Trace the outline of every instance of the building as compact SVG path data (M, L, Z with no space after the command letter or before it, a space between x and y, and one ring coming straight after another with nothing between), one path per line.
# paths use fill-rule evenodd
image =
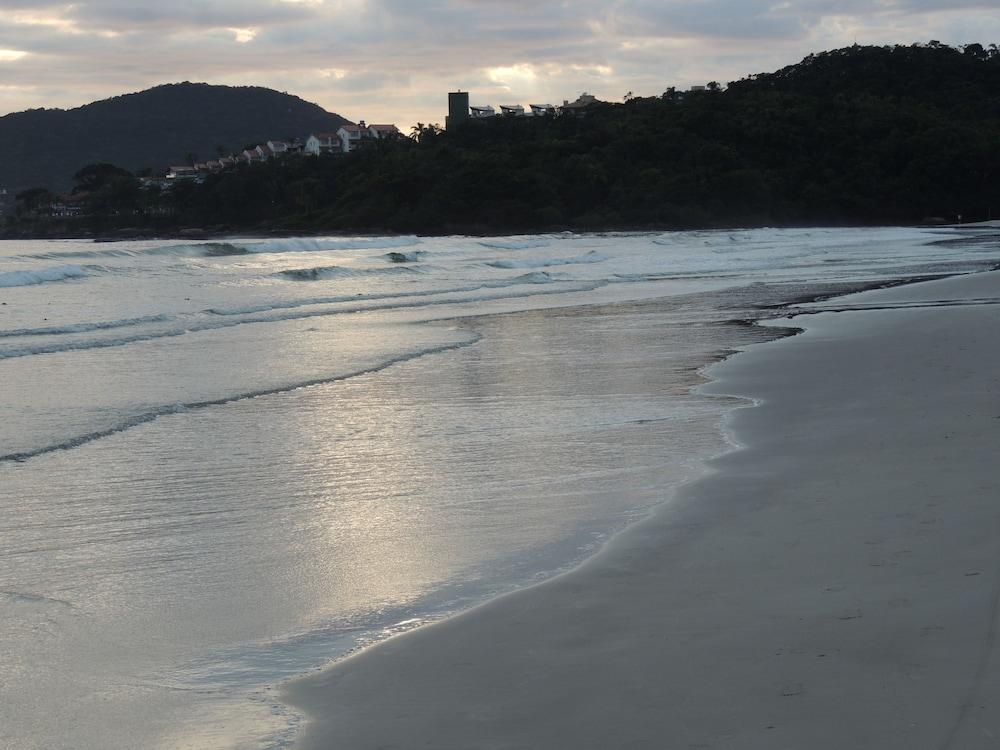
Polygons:
M342 151L340 138L338 133L313 133L309 135L304 148L304 153L316 156L328 153L338 152Z
M279 155L287 153L289 149L289 143L282 141L277 141L269 140L266 144L271 151L273 155Z
M529 104L531 116L550 116L556 114L556 107L551 104Z
M460 91L449 93L448 98L449 106L448 115L446 118L446 130L452 130L460 126L469 119L469 93Z
M349 124L343 126L336 132L339 139L341 152L346 154L360 147L366 141L375 138L367 125L362 119L357 125Z
M496 111L491 105L479 106L474 105L470 107L470 118L474 120L479 119L488 119L496 116Z
M501 115L506 116L525 116L525 110L522 105L504 105L500 104Z
M171 166L166 176L166 179L171 180L192 179L197 177L197 171L193 166L183 165L179 165L175 166Z
M394 124L373 124L368 126L368 130L373 138L378 139L392 138L402 135Z
M563 114L582 114L588 107L599 102L596 97L584 91L575 102L570 102L566 99L559 111Z

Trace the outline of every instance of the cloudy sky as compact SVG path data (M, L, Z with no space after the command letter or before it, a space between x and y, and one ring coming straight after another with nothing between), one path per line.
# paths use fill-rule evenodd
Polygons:
M807 53L857 43L908 43L933 39L952 44L1000 42L998 0L515 0L113 0L84 0L67 4L41 0L0 0L0 114L32 107L71 107L117 94L182 80L263 85L296 94L354 120L394 122L406 129L415 122L444 122L447 90L471 90L473 103L558 102L587 90L609 100L620 100L627 91L643 96L710 80L724 82L798 61Z

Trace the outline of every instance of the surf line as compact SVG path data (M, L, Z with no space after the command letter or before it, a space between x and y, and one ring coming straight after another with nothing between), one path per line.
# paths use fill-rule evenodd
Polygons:
M470 338L464 341L441 345L424 350L400 355L366 368L343 374L213 399L162 406L132 417L110 427L77 436L61 442L29 450L0 455L0 463L23 463L35 458L59 451L70 450L92 442L118 434L165 416L231 404L263 397L291 392L302 389L341 381L382 371L394 365L418 359L425 356L458 350L473 346L482 340L482 334L470 333Z

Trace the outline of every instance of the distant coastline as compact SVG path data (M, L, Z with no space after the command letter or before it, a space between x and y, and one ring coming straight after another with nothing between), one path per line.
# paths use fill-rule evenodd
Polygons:
M2 236L124 238L242 234L356 234L485 235L563 231L650 231L752 227L949 225L990 220L999 215L1000 123L993 94L1000 86L1000 52L974 44L958 49L933 43L893 47L853 47L812 55L793 66L681 96L670 87L659 96L629 98L621 103L591 102L567 114L534 117L500 116L469 120L445 131L435 126L416 128L409 138L395 132L347 153L267 159L160 185L111 164L90 164L77 172L72 200L41 189L19 193L7 214Z

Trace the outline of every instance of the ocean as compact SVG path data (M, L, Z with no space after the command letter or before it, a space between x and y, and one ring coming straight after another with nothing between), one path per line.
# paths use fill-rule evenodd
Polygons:
M489 238L361 237L118 242L6 241L0 250L0 748L58 750L290 747L301 719L276 698L276 686L354 650L569 569L704 470L704 460L727 449L722 417L742 401L698 394L702 368L731 352L777 334L746 322L783 314L775 305L901 279L985 270L1000 262L1000 240L995 229L823 228L658 233L561 234Z

